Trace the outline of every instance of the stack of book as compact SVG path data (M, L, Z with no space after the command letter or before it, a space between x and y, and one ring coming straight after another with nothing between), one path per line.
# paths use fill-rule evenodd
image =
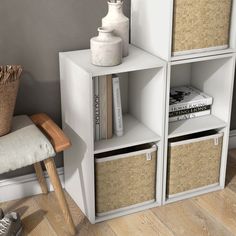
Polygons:
M104 75L106 76L101 76L93 78L94 96L94 137L95 141L105 139L109 139L113 137L113 131L118 136L123 136L123 127L122 108L121 103L120 86L119 77L116 75Z
M182 87L171 88L170 90L170 94L169 113L169 122L172 122L182 120L189 119L206 115L209 115L211 112L211 106L213 102L213 98L209 96L201 91L195 88L188 86L184 86Z

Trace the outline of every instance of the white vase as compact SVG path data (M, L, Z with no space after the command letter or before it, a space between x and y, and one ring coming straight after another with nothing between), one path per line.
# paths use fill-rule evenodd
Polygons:
M98 28L99 33L97 37L95 37L90 40L91 56L92 64L99 66L113 66L121 64L122 60L122 40L121 38L114 35L112 30L102 27Z
M108 13L102 20L102 26L114 30L114 34L122 38L123 52L123 57L124 57L128 56L129 52L129 18L126 17L123 13L123 1L119 1L115 3L108 2Z

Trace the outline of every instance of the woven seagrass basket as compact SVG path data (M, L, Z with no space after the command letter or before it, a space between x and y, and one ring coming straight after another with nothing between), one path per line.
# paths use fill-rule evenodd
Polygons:
M145 150L133 152L126 154L111 156L106 158L96 159L95 167L96 185L96 215L100 216L125 209L130 207L131 208L137 205L144 205L155 201L156 197L156 177L157 155L156 146Z
M167 181L167 195L172 195L183 192L188 191L210 185L214 184L219 182L220 169L222 146L223 136L224 135L220 133L204 137L181 141L174 142L169 144L168 162Z
M20 75L22 70L20 66L0 66L0 136L2 136L10 132L13 114L15 106L19 85L20 79Z
M178 55L197 52L210 50L227 48L229 43L229 31L230 27L231 15L232 0L174 0L173 34L172 51L174 55Z

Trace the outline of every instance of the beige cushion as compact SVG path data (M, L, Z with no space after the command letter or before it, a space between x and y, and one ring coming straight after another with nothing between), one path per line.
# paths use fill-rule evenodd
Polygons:
M0 137L0 174L23 167L24 167L51 157L55 156L55 152L50 142L37 127L36 127L28 116L17 116L13 118L13 124L12 131L10 134Z

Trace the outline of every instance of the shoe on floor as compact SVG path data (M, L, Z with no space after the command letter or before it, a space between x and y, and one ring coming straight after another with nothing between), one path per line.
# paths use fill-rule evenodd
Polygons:
M0 221L3 217L4 219L4 214L2 209L0 207Z
M22 229L22 224L20 219L20 215L19 214L14 212L9 212L11 213L7 213L0 221L0 236L20 236Z

